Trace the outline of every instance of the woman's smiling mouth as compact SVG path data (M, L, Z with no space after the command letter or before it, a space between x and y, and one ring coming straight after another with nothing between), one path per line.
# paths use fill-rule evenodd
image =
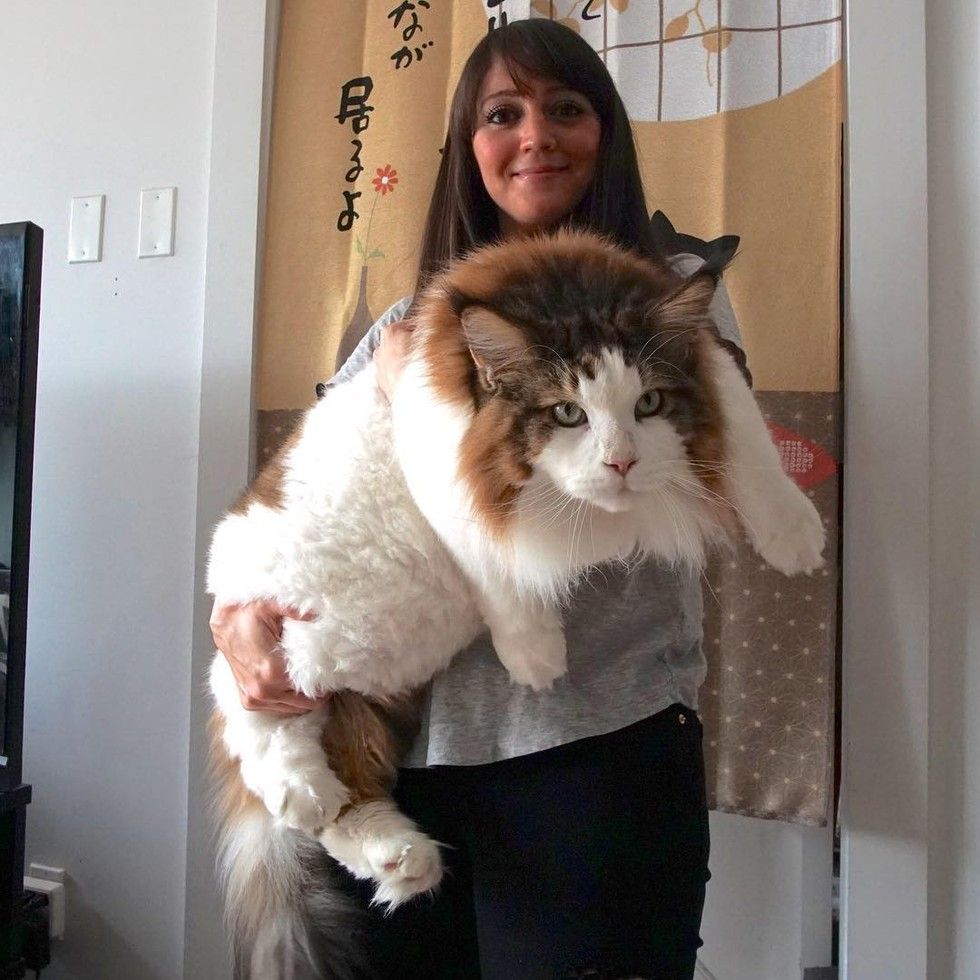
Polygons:
M513 173L514 177L523 179L545 177L566 173L569 167L540 166L542 167L536 167L524 168Z

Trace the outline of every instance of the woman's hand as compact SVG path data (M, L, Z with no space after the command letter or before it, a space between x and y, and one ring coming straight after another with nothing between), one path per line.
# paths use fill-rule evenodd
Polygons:
M411 345L411 339L414 326L409 320L394 321L383 330L381 340L373 355L377 371L377 383L383 393L390 400L399 377L406 363Z
M260 600L240 605L215 603L211 614L210 625L216 647L226 657L238 684L242 705L248 710L259 710L284 715L299 715L320 707L327 699L311 699L294 690L286 673L284 658L279 644L285 617L307 621L315 617L269 600Z

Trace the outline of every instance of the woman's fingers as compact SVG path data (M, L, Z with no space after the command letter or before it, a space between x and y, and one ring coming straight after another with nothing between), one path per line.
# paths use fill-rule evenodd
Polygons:
M258 710L281 714L301 714L322 706L327 698L312 699L294 690L287 671L280 643L284 618L308 621L315 615L269 600L262 600L240 605L215 605L211 617L211 627L216 646L226 658L235 677L242 705L248 710Z
M377 372L377 382L380 389L390 399L410 352L414 325L410 320L393 322L384 329L380 342L373 355Z

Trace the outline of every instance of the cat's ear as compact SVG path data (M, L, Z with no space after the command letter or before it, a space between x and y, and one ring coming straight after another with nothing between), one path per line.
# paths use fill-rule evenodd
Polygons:
M675 228L663 211L657 209L651 217L650 222L650 230L655 243L663 255L671 255L680 250L674 245L677 236Z
M460 318L463 334L476 367L482 387L491 393L499 387L500 374L523 360L529 343L521 330L494 312L484 307L472 306L462 311Z
M648 312L660 328L687 329L700 325L708 316L708 309L715 292L718 280L717 274L711 269L698 271L651 308Z
M725 235L706 243L705 252L705 266L720 274L731 262L735 256L740 242L740 237L736 235Z

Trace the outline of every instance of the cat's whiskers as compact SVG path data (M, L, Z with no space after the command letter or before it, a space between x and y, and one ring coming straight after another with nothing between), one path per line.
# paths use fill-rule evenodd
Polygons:
M549 529L562 522L567 523L566 517L569 509L574 502L576 498L566 494L566 500L557 508L548 524L544 525L545 529Z
M737 508L731 500L723 494L710 488L700 480L687 477L677 473L670 473L666 478L668 482L683 489L687 492L702 499L721 503L737 512Z
M573 564L574 544L574 533L576 524L584 505L584 501L578 500L576 504L574 511L569 522L570 526L568 538L568 553L567 564L570 568Z
M571 567L578 563L573 560L578 551L577 542L579 525L588 504L586 500L580 499L571 522L571 530L569 537L568 566Z
M522 504L533 503L537 502L563 492L558 486L552 483L538 485L529 489L521 489L519 498Z
M564 499L552 502L546 507L544 513L532 515L544 531L563 523L569 523L565 519L571 506L575 502L575 498L565 495Z
M603 568L602 564L595 564L590 567L589 571L601 576L604 584L608 585L608 576Z
M662 342L653 350L649 356L653 356L672 340L684 336L685 334L697 332L697 328L691 328L684 330L670 333L662 338ZM638 362L642 359L649 344L661 338L661 333L653 333L640 350L636 357Z
M681 368L662 359L651 357L645 359L642 363L643 366L651 367L657 365L659 365L669 369L686 382L688 380L688 376Z
M698 481L687 479L677 474L670 474L667 481L680 491L710 503L719 503L728 508L738 517L746 531L753 537L756 533L753 526L744 513L730 498L713 490Z
M679 551L683 549L687 555L700 555L700 544L685 518L679 514L674 502L666 490L659 489L655 491L668 515L673 523Z
M666 466L678 464L694 470L700 476L727 475L729 471L728 464L722 461L699 460L688 457L659 459L658 464L662 466Z
M590 505L588 512L588 519L590 539L591 550L590 554L595 555L597 551L595 540L594 527L594 523L596 508Z
M485 508L488 512L500 514L511 514L516 506L523 506L527 503L535 503L541 497L545 496L552 490L552 486L540 486L527 491L521 488L518 496L507 501L502 501L496 504L489 505Z
M541 530L547 530L563 522L570 507L576 499L556 484L548 483L531 488L528 492L522 492L519 504L522 519L537 524Z
M531 511L539 504L550 504L559 502L561 498L570 496L563 489L554 484L550 484L534 488L530 491L521 493L520 500L521 508L526 511Z
M688 375L676 365L661 359L656 358L656 354L672 341L689 334L696 334L699 328L690 328L685 330L669 333L654 350L646 355L646 348L655 340L660 339L660 334L653 334L642 347L636 357L637 365L661 364L673 370L684 380L688 380Z
M583 501L584 506L581 509L581 517L577 524L577 536L575 546L575 555L581 555L581 543L585 531L587 518L592 519L594 509L589 502Z
M540 348L554 355L558 362L558 366L569 379L575 379L575 374L574 370L571 366L555 349L547 345L542 344L530 345L526 350L528 351ZM543 358L535 358L550 364L554 363Z
M526 347L514 353L510 358L499 361L495 366L498 373L512 367L520 365L526 365L530 362L539 363L556 370L559 385L563 382L571 382L573 387L575 386L575 372L569 363L552 347L541 344L535 344ZM551 353L557 361L532 354L537 348Z
M740 463L728 460L722 461L713 461L699 460L687 457L684 461L694 465L699 465L705 467L713 467L717 472L724 473L729 473L736 469L744 471L747 470L754 470L770 472L783 469L781 464L776 465L772 464L758 464L760 465Z
M716 604L719 608L721 605L721 601L713 588L706 574L706 571L703 567L700 571L700 577L703 581L705 586Z

